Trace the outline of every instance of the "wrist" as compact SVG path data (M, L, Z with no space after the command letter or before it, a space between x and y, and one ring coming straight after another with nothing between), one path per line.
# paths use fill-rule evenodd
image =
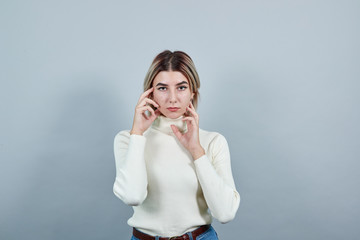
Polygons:
M140 135L144 134L140 131L137 131L132 129L130 132L130 135L137 134L135 135Z
M198 147L190 151L190 152L192 156L194 161L201 157L201 156L205 155L205 151L203 147L202 149L201 145L200 147Z

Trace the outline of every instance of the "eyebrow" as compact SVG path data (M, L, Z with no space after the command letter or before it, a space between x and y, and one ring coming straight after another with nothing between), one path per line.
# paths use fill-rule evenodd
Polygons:
M185 81L183 81L181 82L176 84L176 86L184 84L189 84ZM168 86L168 84L160 83L159 83L155 86Z

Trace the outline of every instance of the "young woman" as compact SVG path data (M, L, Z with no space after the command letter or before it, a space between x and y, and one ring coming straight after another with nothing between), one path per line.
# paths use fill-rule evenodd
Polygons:
M240 203L240 196L235 187L232 174L229 149L225 137L219 133L206 131L199 128L199 116L196 111L199 95L200 81L192 59L184 52L166 50L157 55L150 66L144 82L144 91L141 95L136 106L132 129L119 132L114 138L114 150L116 166L116 178L113 188L114 194L126 204L133 207L134 213L127 223L134 228L132 240L163 240L167 239L210 240L218 239L217 234L211 225L213 216L222 223L229 222L234 218Z

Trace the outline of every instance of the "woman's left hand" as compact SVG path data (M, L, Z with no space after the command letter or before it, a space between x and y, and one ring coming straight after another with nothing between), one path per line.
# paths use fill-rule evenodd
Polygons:
M181 133L175 125L171 125L171 127L174 133L183 146L190 152L194 160L198 159L199 158L206 153L205 152L205 151L202 147L199 140L199 117L195 110L195 109L191 102L190 103L189 107L186 108L190 112L192 116L187 116L182 119L182 120L187 122L187 132L185 133Z

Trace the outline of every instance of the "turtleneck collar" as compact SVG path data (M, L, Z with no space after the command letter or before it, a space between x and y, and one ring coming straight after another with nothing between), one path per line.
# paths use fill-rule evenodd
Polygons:
M152 128L156 129L167 134L173 134L173 132L170 125L174 124L182 133L187 132L187 126L186 121L182 121L183 117L184 119L184 114L179 117L175 119L173 119L163 116L165 115L161 115L157 117L152 124Z

